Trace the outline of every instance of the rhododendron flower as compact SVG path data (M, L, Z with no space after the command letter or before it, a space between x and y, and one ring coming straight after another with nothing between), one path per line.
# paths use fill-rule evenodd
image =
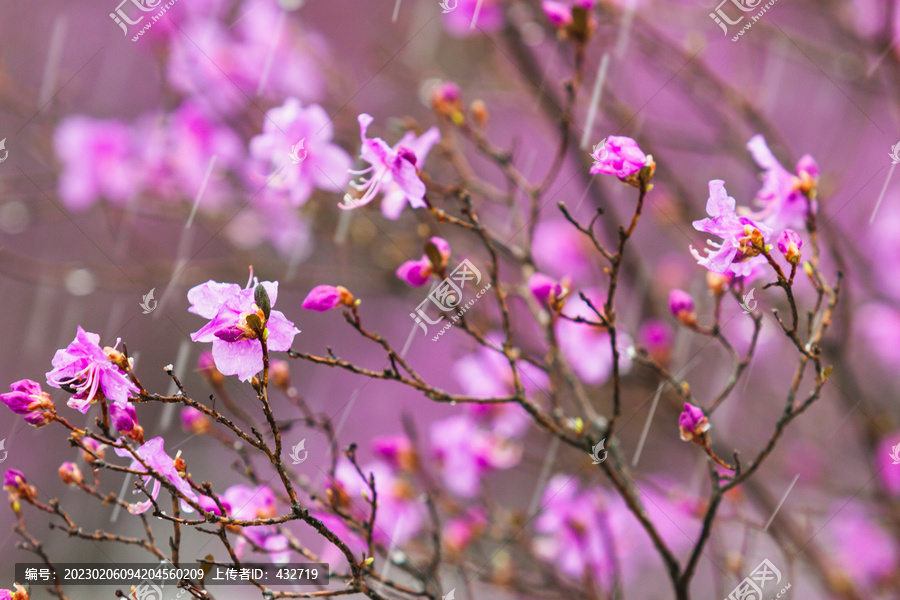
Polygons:
M536 299L542 304L548 304L552 305L563 298L564 287L561 283L550 277L539 272L535 272L528 280L528 285L529 289Z
M681 440L690 441L696 438L699 438L711 428L707 418L701 409L689 403L684 403L684 409L679 417L679 427Z
M0 589L0 600L29 600L29 595L24 587L16 583L14 586L15 590L4 589Z
M115 204L123 204L142 187L142 177L136 153L137 145L131 129L125 124L117 121L96 120L85 116L71 116L63 120L54 133L54 148L62 164L59 186L60 197L67 208L73 211L85 210L102 197Z
M418 287L427 283L431 275L435 273L435 265L427 253L417 260L409 260L400 265L396 272L397 277L404 281L409 285L414 287ZM443 270L446 266L451 255L451 251L449 243L445 239L438 237L431 237L428 242L437 250L440 260L439 269Z
M680 322L687 324L696 324L696 317L694 299L686 292L679 289L674 289L670 291L669 300L669 310Z
M358 191L363 191L363 195L358 199L349 194L345 195L341 208L348 209L356 208L370 203L382 191L383 195L381 207L382 213L385 217L394 220L399 217L404 207L408 204L414 208L425 207L426 186L419 177L418 169L424 162L433 145L440 140L440 131L434 126L418 137L412 132L407 132L395 146L391 148L382 138L367 138L367 129L374 119L369 114L360 114L358 118L361 141L360 157L371 165L362 171L349 171L355 175L369 175L368 179L349 184Z
M270 187L288 192L292 205L298 206L304 204L316 188L332 192L341 192L349 181L348 171L352 165L352 159L348 153L332 142L334 133L332 121L322 107L314 104L304 108L298 98L288 98L283 105L269 110L263 122L263 133L250 139L250 155L275 173L268 183Z
M78 325L76 338L66 348L57 351L52 361L54 369L46 373L48 385L74 393L67 402L68 406L86 414L90 405L98 400L98 394L113 402L123 406L128 402L129 393L137 393L138 389L127 376L110 358L116 351L112 348L99 346L99 334L86 332Z
M59 466L58 473L62 481L67 485L80 484L82 481L82 473L76 464L72 462L64 462Z
M355 302L353 295L347 289L342 286L319 285L312 289L303 301L301 305L303 309L319 312L326 312L341 305L349 306L353 306Z
M484 531L488 524L488 516L486 510L479 506L474 506L458 517L452 519L444 526L442 534L443 541L452 556L460 556L465 549Z
M798 264L801 256L800 250L802 247L802 240L799 234L795 231L791 229L785 229L779 236L777 242L778 249L784 256L787 261L794 265Z
M419 462L415 448L411 440L406 435L391 435L378 437L372 440L372 448L374 453L382 457L394 468L404 471L413 471L417 466Z
M129 402L124 405L114 404L110 406L110 418L113 425L119 433L139 443L143 443L143 428L138 424L135 405Z
M713 180L709 182L710 195L706 207L707 212L711 218L694 221L693 225L696 230L712 234L724 239L721 243L707 241L711 248L704 249L707 255L703 256L691 246L690 251L699 264L714 272L721 273L729 271L738 276L750 276L754 266L767 263L766 258L759 253L758 246L763 245L770 234L771 229L746 217L739 217L735 211L735 199L727 195L723 180Z
M188 483L178 471L174 460L165 451L163 437L157 437L147 441L136 450L136 454L146 463L148 467L169 481L184 497L196 502L198 498ZM152 480L152 487L149 491L152 499L156 500L162 486L161 482L154 477L147 475L142 478L145 487L149 486ZM149 499L145 501L129 505L128 509L131 514L142 514L151 508L153 502ZM134 458L129 468L139 472L147 472L147 468ZM115 448L116 454L121 457L134 457L126 448ZM180 507L186 512L193 512L193 508L182 498Z
M596 146L591 154L595 161L590 170L590 174L606 174L615 175L620 179L625 179L639 172L647 163L647 156L639 147L636 141L631 138L622 136L609 136L604 143Z
M262 285L268 295L270 306L274 306L277 299L278 283L265 281L259 284L252 276L247 288L241 289L238 284L221 283L210 280L189 290L188 298L191 303L190 311L211 321L190 336L194 342L212 342L212 353L217 370L226 375L236 375L245 382L263 369L263 357L261 344L247 324L248 315L259 315L261 309L256 305L254 289L258 285ZM290 349L294 336L300 331L279 311L271 310L267 320L263 319L267 335L268 350L285 351Z
M544 0L541 5L544 13L551 25L558 28L565 28L572 24L574 19L572 10L577 7L589 11L593 8L594 0L569 0L565 2L553 0Z
M803 190L815 185L819 175L819 169L814 159L808 154L803 156L797 164L797 176L787 171L775 157L769 149L763 136L756 134L746 145L759 167L765 170L762 187L756 195L756 200L763 207L757 212L749 212L747 216L768 226L777 231L786 227L800 227L804 225L809 207L808 201L804 196ZM816 210L815 201L812 210Z
M40 427L50 422L55 409L49 394L43 391L39 383L31 380L24 379L10 384L11 392L0 394L0 401L17 414L24 415L26 422L36 427Z

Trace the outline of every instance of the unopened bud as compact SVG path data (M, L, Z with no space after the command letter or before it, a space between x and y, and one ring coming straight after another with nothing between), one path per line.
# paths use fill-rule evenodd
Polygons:
M290 368L287 362L282 360L272 360L270 364L270 380L279 390L286 391L290 386Z
M670 292L669 301L669 307L672 314L682 323L689 326L697 325L697 321L694 300L687 292L679 289L674 289Z
M707 285L716 297L723 295L728 289L732 281L732 275L729 273L716 273L711 271L707 271Z
M470 108L471 113L476 124L480 127L484 127L487 123L489 115L485 102L480 99L476 99L471 103Z
M76 464L71 462L63 462L59 468L58 472L62 481L67 485L76 485L82 483L82 473Z

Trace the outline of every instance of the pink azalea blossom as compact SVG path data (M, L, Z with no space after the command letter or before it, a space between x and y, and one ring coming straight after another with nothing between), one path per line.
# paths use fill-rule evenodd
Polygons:
M191 303L190 311L211 321L190 336L194 342L212 343L212 354L218 371L225 375L237 375L241 381L246 381L263 369L262 345L247 330L246 317L259 311L254 300L255 278L251 278L246 289L241 289L238 284L221 283L210 280L189 290L188 298ZM271 351L286 351L290 349L294 336L300 331L280 311L272 310L265 325L268 331L267 346ZM277 301L278 283L265 281L260 284L267 292L272 307Z
M26 422L36 427L40 427L49 423L55 409L49 394L43 391L39 383L26 379L9 384L11 392L0 394L0 401L16 414L24 415Z
M140 443L143 442L143 429L138 422L135 407L133 403L128 403L121 405L114 403L109 407L110 419L115 429L121 434Z
M400 265L396 272L397 277L404 281L409 285L415 287L419 287L426 284L435 271L435 267L427 254L423 254L421 258L417 260L409 260ZM445 267L451 255L451 251L449 243L445 239L438 237L432 237L428 242L436 247L441 258L441 268Z
M269 110L263 122L263 133L250 139L250 153L271 175L258 175L254 178L260 182L266 181L271 188L283 191L289 195L291 203L295 206L303 205L316 189L337 193L344 189L349 181L348 171L352 165L352 159L348 153L332 142L334 131L331 119L321 106L314 104L304 108L300 100L293 97L287 99L283 105Z
M147 441L136 450L137 455L154 471L166 479L186 498L198 503L198 498L186 480L179 474L174 461L165 451L163 437L157 437ZM144 486L148 487L152 483L150 494L152 499L156 500L162 486L161 481L147 474L143 479ZM131 514L142 514L151 508L153 502L149 499L145 501L129 505L128 509ZM148 472L139 460L134 459L129 468L139 472ZM116 454L121 457L133 457L128 450L122 448L115 448ZM186 512L193 512L193 508L182 498L181 503L182 510Z
M61 122L54 134L54 148L62 164L62 170L59 181L59 194L64 205L71 211L83 211L102 198L112 203L122 205L140 190L143 184L143 172L137 159L137 141L128 125L117 121L98 120L85 116L69 116Z
M108 354L113 352L112 348L100 348L99 343L100 338L98 334L86 332L78 325L76 338L64 349L57 350L52 362L54 369L46 373L48 385L68 391L73 394L67 402L68 406L86 414L90 405L98 400L98 394L113 402L123 406L127 403L129 394L138 392L138 388L133 384L125 373L108 358Z
M529 289L534 296L540 303L545 304L558 299L563 295L563 287L559 282L552 278L539 272L535 272L528 280L528 285Z
M573 21L572 8L577 7L590 11L593 8L594 0L571 0L564 2L553 0L543 0L542 5L543 12L552 26L559 28L568 27Z
M810 205L800 189L804 179L815 182L819 175L819 169L814 159L808 154L802 157L796 166L799 177L787 171L772 153L762 135L757 134L748 142L747 147L759 167L765 170L762 187L756 195L756 201L763 207L757 212L751 212L747 216L776 230L786 227L803 227ZM814 212L817 207L813 204Z
M693 225L696 230L708 233L723 238L721 243L708 241L710 248L705 249L706 256L702 255L691 246L690 251L699 264L716 273L723 273L730 271L739 277L752 275L753 267L767 262L765 257L752 247L752 243L764 243L771 233L771 229L746 217L739 217L735 211L735 199L727 195L723 180L713 180L709 182L710 195L706 207L707 212L711 218L694 221Z
M800 250L803 244L800 235L795 231L791 229L785 229L779 236L777 242L778 249L784 256L787 261L794 265L798 264L801 256Z
M407 204L414 208L426 207L424 197L427 189L419 176L418 171L434 144L440 140L439 130L434 126L417 138L413 132L407 132L395 146L391 148L382 138L367 138L367 129L374 119L369 114L359 114L359 119L361 142L360 157L371 165L362 171L349 171L354 175L369 175L369 178L358 183L351 183L352 187L358 191L364 191L362 197L356 198L349 194L345 195L341 208L348 209L356 208L372 202L379 193L383 192L381 210L385 217L394 220L398 218Z
M319 312L326 312L341 305L348 306L352 306L354 302L354 297L347 289L342 286L319 285L312 289L303 301L301 305L303 309Z
M596 147L592 153L595 162L590 170L590 174L605 174L616 175L619 179L624 179L640 171L647 164L647 156L639 147L636 141L631 138L620 136L609 136L603 144Z
M276 498L274 493L266 484L254 487L239 484L229 487L220 498L228 516L242 520L268 519L276 516ZM241 528L242 537L238 538L235 549L237 556L242 556L249 542L265 551L276 564L284 564L290 560L290 552L287 536L278 532L276 527L268 525L260 525Z
M180 415L180 419L182 427L185 431L195 434L202 434L207 432L212 428L212 423L209 417L199 410L189 406L186 406L181 409Z

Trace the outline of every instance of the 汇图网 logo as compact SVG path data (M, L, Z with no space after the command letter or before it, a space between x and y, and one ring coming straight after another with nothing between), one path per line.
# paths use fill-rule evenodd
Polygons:
M790 582L781 588L777 587L782 583L782 574L768 559L764 559L752 572L735 587L725 600L759 600L780 599L784 597L785 592L791 588Z
M444 318L443 313L433 320L426 313L427 304L431 302L442 312L451 313L452 322L458 321L469 308L492 286L490 282L476 294L474 298L463 304L463 290L467 282L471 281L473 285L479 285L482 279L482 274L467 258L430 292L427 298L418 305L416 312L409 315L427 336L428 330L426 323L433 325L440 323ZM431 341L436 341L453 323L447 322L438 334L433 337Z

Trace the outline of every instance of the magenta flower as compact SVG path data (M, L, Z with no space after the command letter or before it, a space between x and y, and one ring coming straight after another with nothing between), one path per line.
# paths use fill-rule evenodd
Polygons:
M212 343L212 353L217 370L225 375L237 375L241 381L246 381L263 369L262 347L247 323L247 316L258 315L263 311L255 304L254 293L255 285L262 285L267 292L271 307L275 305L277 299L278 283L265 281L260 284L252 276L247 288L241 289L238 284L220 283L211 280L188 291L188 298L191 303L190 311L211 321L190 336L194 342ZM294 336L300 331L280 311L272 310L264 326L268 332L267 343L268 349L274 351L286 351L290 349Z
M72 462L63 462L58 469L58 473L62 481L67 485L80 484L82 481L82 473L76 464Z
M802 246L802 240L799 234L795 231L791 229L786 229L778 236L777 245L779 250L788 262L794 265L798 264L801 256L800 250Z
M114 348L100 348L98 334L86 332L78 325L76 337L65 350L58 350L52 360L53 370L46 373L48 385L65 390L73 394L66 404L70 407L86 414L90 405L98 400L98 394L114 403L125 406L130 393L138 393L138 389L121 369L110 360L109 355L114 352Z
M542 304L550 304L554 303L562 298L564 289L561 283L546 275L536 271L528 280L528 285L529 289L536 299Z
M590 170L590 174L606 174L615 175L620 179L625 179L639 172L647 163L647 156L639 147L636 141L631 138L620 136L609 136L603 144L596 146L591 155L595 161Z
M347 289L342 286L319 285L312 289L303 301L301 305L303 309L319 312L326 312L341 305L349 306L353 306L355 301L354 297Z
M647 350L651 356L658 361L663 363L667 362L671 351L674 338L672 327L663 320L651 318L644 322L639 329L637 337L641 346Z
M767 263L765 257L760 255L756 246L763 245L771 232L770 228L745 217L739 217L735 211L735 199L727 195L723 180L713 180L709 182L710 195L706 207L707 212L711 218L695 221L693 225L696 230L708 233L723 238L721 243L708 241L710 248L705 249L706 256L702 255L691 246L690 251L699 264L716 273L723 273L730 271L738 276L747 276L751 274L754 266Z
M132 131L127 125L117 121L96 120L85 116L71 116L62 121L54 134L54 145L56 153L62 163L62 170L59 182L59 195L66 207L73 211L85 210L102 197L115 204L123 204L141 188L142 177L136 156L136 142Z
M474 352L460 357L452 367L453 374L467 395L482 398L491 398L513 394L516 389L512 370L506 357L502 352L480 345ZM524 390L530 398L543 393L549 388L549 379L545 371L525 361L517 361L516 365ZM485 337L498 348L502 345L500 334L492 332ZM509 408L522 415L527 423L530 419L519 405L510 405ZM472 410L477 410L473 405Z
M396 271L397 277L404 281L409 285L415 287L419 287L426 284L430 278L435 272L435 266L427 254L423 254L421 258L417 260L409 260L401 264ZM440 269L445 269L451 255L451 249L449 243L444 239L436 236L429 239L429 243L433 245L437 250L441 260Z
M382 213L385 217L393 220L397 219L407 204L415 208L426 207L425 199L426 187L419 177L418 168L425 160L433 145L441 139L437 127L433 127L417 138L412 132L407 132L393 148L380 138L367 138L367 129L374 119L365 113L358 116L361 140L360 158L369 163L370 167L360 171L348 171L354 175L369 175L368 179L350 183L355 190L364 192L361 198L355 198L349 194L345 195L341 208L348 209L356 208L370 203L382 191L383 195L381 207Z
M186 498L198 503L198 498L188 483L178 471L174 460L165 453L163 437L157 437L147 441L136 450L136 454L146 463L148 467L167 480ZM161 481L150 475L145 475L142 480L145 487L149 486L152 480L153 485L150 491L151 498L155 501L162 486ZM149 499L145 501L129 505L128 509L131 514L142 514L151 508L153 502ZM139 472L144 473L148 470L137 459L133 459L129 469ZM121 457L134 457L129 450L122 448L115 448L116 454ZM186 512L193 512L193 508L182 498L180 507Z
M796 166L799 177L788 172L775 157L769 149L763 136L758 134L750 139L747 146L758 166L766 171L763 177L763 184L756 196L756 200L763 207L758 212L747 214L751 218L777 230L787 227L800 227L804 225L809 207L808 202L802 191L804 186L814 186L819 176L819 169L814 159L808 154L803 156ZM813 211L816 207L814 202Z
M711 428L707 418L701 409L689 403L684 403L684 409L679 417L679 427L681 440L690 441L696 438L700 438Z
M139 425L134 404L130 403L126 403L125 405L113 404L109 407L111 421L116 430L121 434L139 443L143 443L143 428Z
M372 446L373 452L386 460L393 468L405 471L413 471L418 464L418 456L411 440L406 435L379 436L372 440Z
M348 153L332 142L334 131L332 121L322 107L314 104L304 108L298 98L287 98L282 106L269 110L263 123L263 133L250 139L250 155L273 173L258 180L267 182L271 188L287 192L293 205L297 206L305 204L315 188L331 192L341 192L349 181L348 171L352 165L352 159Z
M669 299L669 308L671 313L681 322L687 324L696 324L696 317L694 299L686 292L679 289L674 289L670 292Z
M27 481L22 471L15 469L8 469L4 474L4 481L3 486L7 491L14 492L27 485Z
M53 403L48 393L44 392L38 383L28 379L24 379L10 384L11 392L0 394L0 401L17 414L24 415L26 422L36 427L40 427L49 423L55 410Z
M474 506L461 515L448 521L443 530L442 535L444 543L453 556L459 556L472 542L478 538L488 525L488 515L484 508L478 506Z
M559 28L568 27L573 21L572 8L577 7L589 11L593 8L594 0L571 0L564 2L553 0L543 0L542 5L543 12L552 26Z
M0 600L29 600L29 596L25 588L18 584L14 584L15 590L4 589L0 589Z

